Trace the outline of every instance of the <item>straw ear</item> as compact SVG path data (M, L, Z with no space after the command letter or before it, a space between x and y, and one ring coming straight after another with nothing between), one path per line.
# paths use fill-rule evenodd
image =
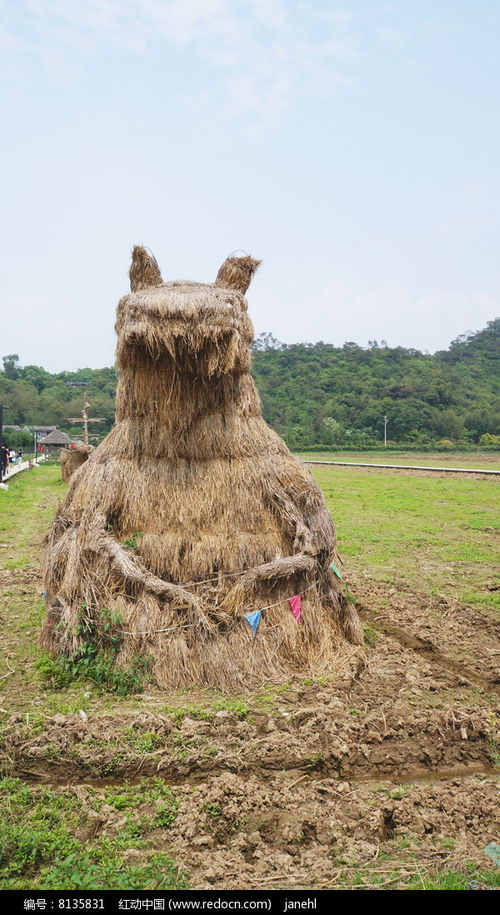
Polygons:
M218 272L215 284L216 286L239 291L243 294L247 291L253 275L261 263L261 261L248 256L242 257L228 257L221 266Z
M132 259L129 271L130 285L133 292L151 287L155 287L163 284L163 281L158 264L154 256L147 251L143 246L135 245L132 251Z

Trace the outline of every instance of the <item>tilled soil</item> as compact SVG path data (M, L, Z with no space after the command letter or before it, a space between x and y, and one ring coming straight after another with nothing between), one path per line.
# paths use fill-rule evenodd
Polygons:
M437 869L462 870L465 862L486 869L489 863L483 849L491 842L497 797L492 777L449 778L429 783L414 782L395 789L386 783L355 783L330 777L308 777L304 782L286 776L263 779L256 773L240 774L226 772L212 775L195 784L186 782L173 787L178 809L176 819L166 828L156 827L147 836L155 849L168 852L188 876L192 888L218 889L300 887L330 888L355 884L360 874L364 885L403 887ZM76 795L86 815L80 837L82 841L115 836L126 822L126 814L107 801L97 787L70 784L65 790ZM146 803L134 811L134 821L138 824L156 811ZM144 852L132 846L124 851L124 859L138 863L144 859Z
M480 687L472 696L466 678L438 666L382 633L365 660L359 658L359 670L349 683L305 686L298 683L270 701L249 698L249 711L244 713L195 706L181 721L176 713L164 713L165 697L160 694L142 699L144 710L122 715L96 715L84 720L77 714L46 717L42 725L27 723L22 715L11 715L4 732L3 749L11 770L42 780L67 782L70 778L82 781L108 774L120 779L161 773L169 780L200 779L208 773L254 774L262 778L277 772L305 774L316 772L345 779L363 776L402 779L444 770L489 771L493 764L495 701ZM136 748L143 733L153 734L154 751L142 753Z
M156 827L148 836L156 849L169 852L196 888L331 887L355 883L357 872L369 873L378 886L406 886L439 869L459 869L471 861L483 869L494 866L483 849L498 838L496 779L498 760L498 625L491 617L439 598L432 600L405 593L382 596L373 582L358 580L354 587L372 644L355 654L349 679L300 680L247 698L238 706L213 702L208 696L180 696L153 691L111 715L101 709L79 714L32 715L19 711L7 718L0 748L3 770L36 786L77 793L88 814L88 836L114 834L124 815L102 800L108 787L155 777L170 783L180 806L169 828ZM32 591L38 583L20 572L18 584ZM144 854L132 847L124 852L131 860ZM138 820L149 811L138 808Z

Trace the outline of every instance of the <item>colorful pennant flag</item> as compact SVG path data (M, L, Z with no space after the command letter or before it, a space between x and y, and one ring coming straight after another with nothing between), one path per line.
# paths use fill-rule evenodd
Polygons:
M257 634L257 630L261 620L261 610L255 610L255 611L248 613L244 615L252 630L254 639L255 639Z
M288 599L290 606L292 612L298 623L301 623L301 595L299 594Z
M337 577L338 578L342 580L343 577L340 571L333 561L332 561L330 565L330 567L334 573Z

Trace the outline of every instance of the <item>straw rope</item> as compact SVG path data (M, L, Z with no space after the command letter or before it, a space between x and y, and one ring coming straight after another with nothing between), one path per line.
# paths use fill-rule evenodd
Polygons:
M192 628L197 624L186 624L183 625L165 628L134 632L123 630L117 630L120 634L137 636L142 635L147 635L178 630ZM291 598L285 598L261 608L256 608L262 613L274 607L287 602ZM317 580L297 594L301 596L307 591L321 583ZM244 617L240 619L243 621ZM256 612L255 610L250 612Z

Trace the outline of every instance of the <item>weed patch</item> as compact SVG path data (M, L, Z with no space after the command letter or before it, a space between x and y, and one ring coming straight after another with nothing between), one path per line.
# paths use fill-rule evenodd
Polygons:
M112 692L122 697L134 693L141 692L145 682L149 677L150 660L138 655L133 658L129 667L125 668L117 665L117 659L123 640L123 620L118 616L102 610L100 615L104 622L98 630L94 622L83 614L77 632L80 642L80 648L70 656L42 655L37 664L38 671L44 683L53 689L63 689L77 679L94 683L100 690Z
M37 791L23 784L20 780L8 777L0 780L0 887L5 888L28 888L34 885L39 889L187 889L187 881L173 860L163 853L147 854L147 843L143 834L146 827L169 826L174 822L179 804L171 789L158 779L144 780L138 785L106 792L102 799L117 810L135 809L146 803L159 802L156 818L147 824L128 815L125 825L112 836L82 842L77 833L88 823L88 810L72 792ZM145 851L146 861L131 865L123 855L123 851L131 848ZM93 809L100 809L103 800L90 793Z

